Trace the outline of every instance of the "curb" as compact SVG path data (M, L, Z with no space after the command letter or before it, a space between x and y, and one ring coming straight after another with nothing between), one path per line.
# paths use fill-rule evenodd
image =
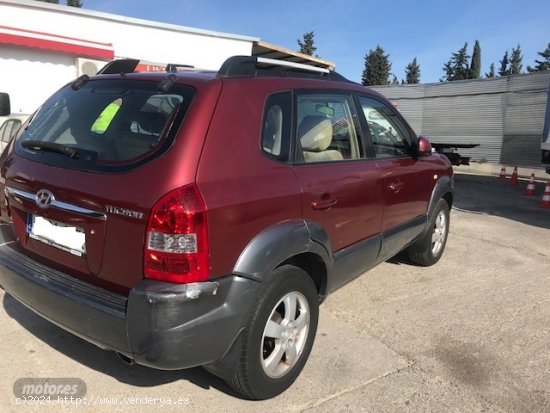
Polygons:
M498 177L502 166L501 164L482 163L470 162L470 165L453 166L454 174L466 174L490 176ZM534 174L535 178L540 181L546 181L550 180L550 174L546 174L545 168L527 168L518 166L518 177L526 179L530 178L531 174ZM509 180L515 166L515 165L506 165L506 178Z

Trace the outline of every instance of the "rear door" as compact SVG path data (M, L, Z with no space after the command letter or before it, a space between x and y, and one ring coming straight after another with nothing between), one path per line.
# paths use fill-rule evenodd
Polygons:
M348 248L355 248L363 249L363 253L354 255L362 258L362 262L356 263L356 270L366 269L376 260L379 244L378 235L381 227L382 207L380 180L380 172L375 160L367 158L362 141L361 132L351 95L344 93L303 93L297 94L295 107L297 155L297 163L293 169L303 192L303 217L321 226L329 236L332 250L338 261Z
M361 110L361 115L376 162L381 172L382 197L384 204L381 228L383 239L383 246L380 259L386 259L391 257L412 240L423 227L427 209L434 183L431 165L423 158L415 157L415 149L416 137L394 108L379 100L365 96L359 96L358 100Z

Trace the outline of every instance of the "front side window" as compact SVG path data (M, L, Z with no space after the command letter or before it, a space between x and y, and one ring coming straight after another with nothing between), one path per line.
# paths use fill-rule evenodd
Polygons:
M353 105L349 96L335 94L305 94L297 96L296 113L296 135L302 152L304 163L339 161L359 159L363 157L363 151L355 129Z
M74 90L69 86L62 89L48 100L37 112L25 129L17 138L16 154L36 161L63 167L86 170L109 171L124 170L141 164L157 156L169 147L186 112L194 95L194 88L174 84L168 93L160 93L157 82L125 80L105 80L101 79L88 82L79 89Z
M359 100L367 124L375 155L378 158L396 157L409 155L411 151L410 137L406 128L393 110L384 104L376 100L362 97Z

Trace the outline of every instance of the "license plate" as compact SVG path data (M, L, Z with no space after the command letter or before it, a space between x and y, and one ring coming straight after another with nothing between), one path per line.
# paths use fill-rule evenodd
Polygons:
M27 225L27 230L29 237L54 247L65 251L77 256L83 256L85 253L85 234L83 229L43 218L29 214Z

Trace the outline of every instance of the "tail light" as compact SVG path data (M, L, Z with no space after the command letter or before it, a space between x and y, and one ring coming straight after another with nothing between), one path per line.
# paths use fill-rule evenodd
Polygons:
M175 283L188 283L208 280L209 271L209 260L206 215L206 207L198 190L195 185L188 185L171 191L164 196L155 204L149 217L144 257L144 277Z

